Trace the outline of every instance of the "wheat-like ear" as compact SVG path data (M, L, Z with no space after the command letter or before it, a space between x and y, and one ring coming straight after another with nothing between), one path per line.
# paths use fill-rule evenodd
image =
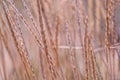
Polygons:
M26 47L24 39L22 34L21 27L19 21L19 19L17 15L15 15L15 18L16 24L18 28L18 32L19 32L21 37L21 41L23 44L21 47L23 48L24 54L26 58L28 61L27 61L29 65L29 67L30 67L32 71L32 75L34 78L35 80L35 72L34 72L32 64L29 58L29 54Z
M47 43L46 43L45 34L43 30L43 21L42 21L42 16L40 10L41 9L40 2L39 0L37 0L37 8L38 8L38 13L39 13L39 24L40 24L39 26L40 26L40 29L41 29L41 36L42 36L42 41L44 45L44 50L46 55L48 55ZM47 76L45 75L46 74L45 71L43 71L44 73L43 73L43 78L44 78L44 80L47 80ZM50 68L50 64L48 63ZM43 53L41 52L42 55ZM47 60L48 61L48 60ZM45 69L44 69L45 70Z
M57 76L56 73L55 67L53 62L53 58L52 58L48 49L46 37L45 30L43 23L43 19L40 9L41 11L41 4L39 0L37 0L37 3L39 15L39 20L41 31L42 38L44 46L44 50L47 58L47 60L49 67L50 73L53 75L51 76L53 80L55 80Z
M118 75L120 64L120 52L119 48L120 43L116 43L119 42L120 34L118 29L119 23L119 11L116 9L120 7L119 6L118 0L101 0L101 2L97 0L40 0L0 0L0 7L1 11L0 18L0 55L1 53L0 60L1 60L0 67L0 79L7 80L17 80L15 79L22 80L41 80L39 79L46 80L73 80L71 79L80 80L110 80L108 79L114 80L120 77ZM32 66L32 61L33 61L30 57L30 52L35 60ZM33 12L37 17L32 14L32 9L34 9ZM9 64L9 60L12 65L8 66ZM30 42L26 43L30 38ZM27 50L29 46L30 50ZM93 25L94 27L96 29L93 29ZM93 36L92 38L91 40L91 36ZM70 19L70 23L69 20L67 20ZM23 32L26 31L28 32Z
M27 21L23 16L17 9L14 4L10 1L7 0L7 1L11 6L13 9L15 13L16 11L16 13L19 18L23 23L25 26L31 33L34 37L38 45L41 49L43 48L43 45L41 41L41 38L40 33L38 36L36 32ZM44 50L42 50L42 51L43 51Z
M11 49L9 45L8 39L7 38L7 34L4 29L1 29L3 30L3 34L1 30L0 29L0 33L2 40L3 38L3 42L7 51L8 51L8 55L9 55L13 65L13 67L15 70L17 77L18 75L17 69L15 63L15 62L12 55ZM5 27L5 25L3 21L4 26L3 24L3 28ZM3 20L2 18L1 20ZM6 34L6 35L5 36L5 34Z
M38 34L39 37L41 37L41 36L39 36L39 35L42 35L40 34L37 23L35 21L31 12L25 1L25 0L22 0L23 5L25 7L25 9L28 15L28 16L30 19L33 25L33 26L30 27L33 27L33 29L35 29L36 34ZM42 70L42 78L46 80L45 68L43 67L42 51L41 50L39 50L40 52L39 52L39 56L40 56L40 66L41 66L41 69L44 69ZM37 42L40 42L37 40ZM38 38L36 37L36 39ZM40 48L39 48L40 49Z
M80 44L81 44L81 46L83 47L83 36L82 36L82 30L83 28L82 28L82 17L80 16L82 13L80 12L80 8L79 8L79 0L75 0L75 7L76 7L76 21L77 21L77 29L78 29L78 33L79 33ZM81 3L82 4L82 3ZM82 6L82 5L81 5Z
M47 33L48 37L48 38L50 42L50 46L53 46L54 47L55 45L53 38L53 37L50 27L47 17L45 12L45 8L44 4L42 0L40 0L41 6L41 11L43 15L44 21L46 26L44 27L46 27L46 31L48 34ZM58 69L60 65L59 63L59 59L56 48L52 48L51 48L53 53L55 57L55 65Z
M5 12L5 15L7 19L11 33L12 33L12 36L13 38L18 51L19 53L19 49L17 45L18 45L17 42L16 38L15 37L15 33L13 31L11 26L13 25L8 16L8 13L10 15L8 12L7 6L6 5L4 1L3 2L3 8ZM26 68L25 67L26 72L27 72ZM29 74L28 76L30 77ZM25 66L25 64L23 65ZM20 54L21 54L21 53L20 52ZM22 57L22 56L21 55L21 57ZM24 63L24 62L23 61L23 63Z
M34 36L36 40L36 42L37 42L39 47L41 48L41 52L44 53L48 50L44 50L48 48L44 48L44 47L40 41L39 38L34 30L31 29L31 27L24 18L15 7L13 3L12 5L12 2L9 1L9 2L14 10L17 14L18 17L19 15L19 17L22 21L24 24L28 29ZM49 53L46 53L47 57L47 61L48 61L50 65L48 66L53 66L53 64L52 59L50 55L47 54ZM54 74L52 75L55 75L55 70L54 69L56 68L50 67L48 68L53 70L50 71L52 71L51 74L53 71ZM45 46L47 46L46 44ZM43 23L42 22L42 24L43 24Z
M88 45L89 55L91 67L92 75L91 73L93 80L98 80L96 67L95 62L95 55L93 51L92 45L89 37L88 40Z
M84 42L84 51L85 63L85 80L89 80L89 75L90 77L89 72L89 62L88 49L88 37L87 28L88 30L87 18L84 18L85 29Z
M24 6L29 17L32 22L33 25L38 32L39 32L38 28L36 23L30 10L25 1L26 0L21 0L23 4L23 6Z
M58 54L59 54L58 50L60 49L58 49L59 43L58 45L59 41L59 32L60 28L59 30L60 24L59 16L57 16L56 19L55 34L55 39L54 46L55 44L54 48L56 49L54 49L57 55ZM60 68L60 63L58 62L59 63L55 63L57 64L57 68L61 69L60 70L60 72L58 72L58 74L61 78L62 77L63 80L67 80L66 79L63 74L62 71L61 66ZM60 56L56 55L56 59L60 60L57 58ZM57 61L56 60L56 62L57 62Z
M27 53L28 54L25 47L24 41L22 37L21 33L17 27L12 17L11 16L11 15L7 7L5 2L3 1L4 10L5 10L6 17L8 20L8 22L10 26L9 27L13 35L15 42L17 46L18 52L19 50L19 55L21 56L21 60L22 60L25 67L27 73L30 78L30 75L32 75L34 79L34 75L33 71L32 66L29 61L28 57Z
M108 75L107 76L109 80L109 72L112 73L111 69L112 71L111 65L112 67L111 60L111 55L110 42L110 38L111 30L110 32L111 23L110 25L111 21L112 12L113 6L113 2L115 1L111 0L107 2L106 5L106 34L105 39L106 53L107 65L108 63L107 67L108 66L107 72L108 70Z
M74 79L76 80L80 80L79 73L78 69L77 68L75 57L75 54L72 47L72 38L70 33L69 28L68 22L67 21L65 25L66 29L66 32L67 44L70 48L69 49L69 53L70 57L69 55L70 62L74 76Z
M0 32L1 37L3 40L3 44L4 44L9 56L10 56L11 62L12 60L13 67L15 70L17 76L18 78L17 66L16 68L15 62L13 58L12 53L8 44L8 42L4 35Z
M39 37L40 34L38 26L34 18L33 17L33 16L30 10L25 1L26 0L21 0L23 4L23 6L24 6L29 18L30 18L31 22L32 22L33 26L31 26L34 30L35 28L35 30Z
M82 20L84 27L85 30L84 30L84 37L83 37L83 42L82 39L80 39L82 43L81 43L81 46L83 46L83 57L84 57L84 63L85 64L84 67L85 67L85 80L89 80L90 75L89 72L91 72L89 71L89 56L88 56L88 19L87 16L85 15L85 8L84 8L83 1L81 0L78 3L80 3L81 19ZM79 33L80 33L79 36L80 36L80 38L82 38L82 36L80 35L81 33L80 29L79 29ZM77 3L76 3L76 7L77 7ZM80 21L78 21L80 25ZM79 16L77 18L79 18ZM81 26L79 25L79 26ZM76 1L77 2L77 1ZM79 19L78 20L79 20Z

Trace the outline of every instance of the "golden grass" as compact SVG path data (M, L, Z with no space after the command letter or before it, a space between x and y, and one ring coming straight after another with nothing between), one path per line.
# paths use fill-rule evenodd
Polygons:
M119 28L119 23L116 24L117 20L119 21L119 14L115 15L116 8L120 4L115 0L100 0L102 1L94 0L38 0L0 0L0 56L0 79L5 80L120 80L119 74L120 64L119 60L120 56L119 45L119 39L120 33L115 30ZM115 18L118 17L118 19Z

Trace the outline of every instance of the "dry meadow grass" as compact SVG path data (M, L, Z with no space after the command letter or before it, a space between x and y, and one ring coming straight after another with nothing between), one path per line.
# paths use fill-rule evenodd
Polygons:
M0 0L0 80L120 80L120 0Z

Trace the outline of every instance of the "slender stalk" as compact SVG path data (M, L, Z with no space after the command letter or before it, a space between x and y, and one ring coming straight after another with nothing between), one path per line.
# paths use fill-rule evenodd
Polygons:
M0 34L0 51L1 55L0 53L1 57L1 61L3 70L4 78L4 80L8 80L7 77L6 67L5 63L6 65L5 57L4 53L3 46L2 36ZM1 33L1 28L0 31Z
M39 20L41 31L42 38L44 46L44 50L47 58L48 66L49 64L49 69L52 75L52 79L55 80L56 78L56 73L53 61L52 59L53 59L50 54L48 50L47 42L45 32L45 28L44 28L42 15L40 9L41 11L41 4L39 0L37 0L37 3L39 15Z
M76 66L75 55L72 47L72 43L71 40L72 42L72 37L70 35L69 26L67 21L66 24L66 32L67 44L70 48L69 51L70 55L69 53L70 57L69 55L70 59L70 63L72 68L72 70L74 74L74 79L76 80L80 80L79 73L77 67L76 68L77 64Z
M31 71L29 62L27 58L25 56L25 51L23 47L24 46L24 42L23 42L20 40L18 40L20 38L21 39L21 37L18 32L16 28L16 26L14 22L8 9L4 1L3 2L4 8L6 16L7 19L10 26L9 27L13 36L13 37L15 41L15 43L17 46L18 51L21 57L21 61L22 60L25 67L27 73L30 79L31 72L30 74L28 71L28 69ZM19 38L17 39L17 35ZM20 43L18 42L20 41ZM29 65L29 69L28 67ZM16 33L18 34L15 34Z

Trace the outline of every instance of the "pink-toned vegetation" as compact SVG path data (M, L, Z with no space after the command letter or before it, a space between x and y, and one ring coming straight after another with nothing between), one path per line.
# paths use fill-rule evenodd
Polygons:
M120 0L0 0L0 80L120 80L120 22Z

